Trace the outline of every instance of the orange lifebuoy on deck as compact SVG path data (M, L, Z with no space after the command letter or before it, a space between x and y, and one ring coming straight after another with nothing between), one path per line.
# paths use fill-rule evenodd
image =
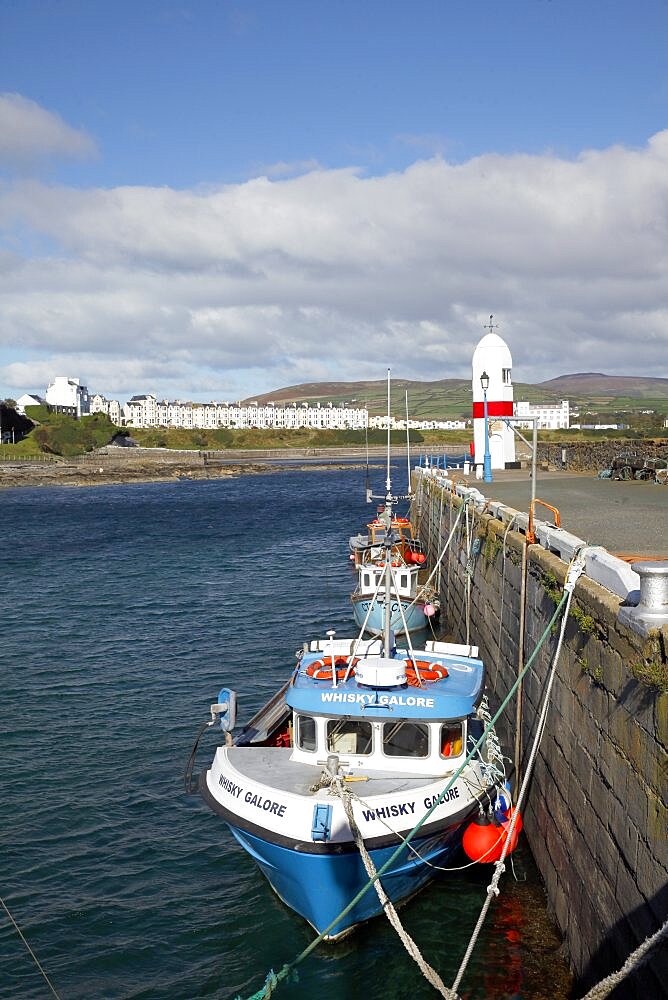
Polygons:
M331 657L326 657L323 659L317 660L307 666L305 671L308 676L317 680L333 680L333 674ZM334 659L337 680L344 679L350 667L350 677L354 673L354 669L359 660L358 656L349 661L349 657L341 656L335 656Z
M435 681L447 678L449 673L444 665L427 661L417 661L407 660L406 675L408 686L420 686L421 682L426 681Z

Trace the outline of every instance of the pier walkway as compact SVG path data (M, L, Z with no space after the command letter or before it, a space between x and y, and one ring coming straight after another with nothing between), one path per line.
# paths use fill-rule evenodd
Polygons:
M649 482L598 479L593 473L549 472L538 471L535 496L555 507L560 511L561 527L590 544L604 546L610 553L624 557L635 555L668 560L668 487ZM468 485L475 486L486 498L499 501L522 512L528 512L531 493L531 482L527 469L514 470L493 470L493 483L485 483L471 475L465 478ZM550 512L538 505L535 515L539 520L549 521L553 518ZM454 471L457 476L464 479L460 472Z

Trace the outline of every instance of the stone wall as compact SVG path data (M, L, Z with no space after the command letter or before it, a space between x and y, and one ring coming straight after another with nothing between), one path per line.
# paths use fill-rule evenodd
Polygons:
M668 626L654 632L646 640L617 623L620 599L584 576L577 582L554 683L547 723L523 816L527 838L544 880L550 908L562 935L578 982L578 995L622 965L632 951L664 922L668 914L668 866L666 770L668 695L645 681L667 676ZM561 595L567 567L559 558L538 545L526 546L525 538L488 514L471 512L469 536L477 539L478 555L468 556L464 517L441 568L441 593L448 628L458 641L470 641L477 645L486 664L492 705L501 703L517 677L520 652L520 622L524 603L524 662L528 661L547 628L549 635L523 681L520 695L510 703L497 727L504 744L523 772L532 743L541 699L557 642L557 632L548 625ZM424 475L412 513L433 564L448 535L463 500ZM660 948L649 963L613 994L617 999L665 996L668 967L660 964ZM523 600L523 561L526 557L526 586Z
M633 452L645 458L660 458L668 460L668 439L643 440L574 441L561 443L538 443L538 459L557 468L563 468L575 471L599 471L610 467L612 461L623 452Z

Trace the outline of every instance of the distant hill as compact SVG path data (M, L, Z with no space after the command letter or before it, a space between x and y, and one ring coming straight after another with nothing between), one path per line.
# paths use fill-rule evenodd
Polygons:
M640 399L659 396L668 396L668 378L625 376L611 376L599 373L580 373L561 376L541 383L536 387L556 394L564 398L580 396L591 397L628 397Z
M538 384L514 383L514 399L535 402L558 402L566 397L574 405L594 410L598 408L623 411L645 407L668 413L668 378L629 376L610 376L599 373L581 373L561 376ZM404 414L406 390L408 394L409 415L414 419L466 419L471 413L471 382L463 379L446 379L429 382L392 379L392 410L395 416ZM322 382L294 385L250 398L244 402L287 404L292 403L326 404L331 401L335 405L347 404L367 407L372 415L386 413L386 380L352 382Z

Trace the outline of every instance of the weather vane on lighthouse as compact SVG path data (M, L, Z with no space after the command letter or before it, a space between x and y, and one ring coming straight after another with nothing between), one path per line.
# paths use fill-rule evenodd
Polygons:
M498 328L498 324L493 324L493 314L490 314L489 319L489 324L483 325L483 329L489 330L490 334L493 330Z

